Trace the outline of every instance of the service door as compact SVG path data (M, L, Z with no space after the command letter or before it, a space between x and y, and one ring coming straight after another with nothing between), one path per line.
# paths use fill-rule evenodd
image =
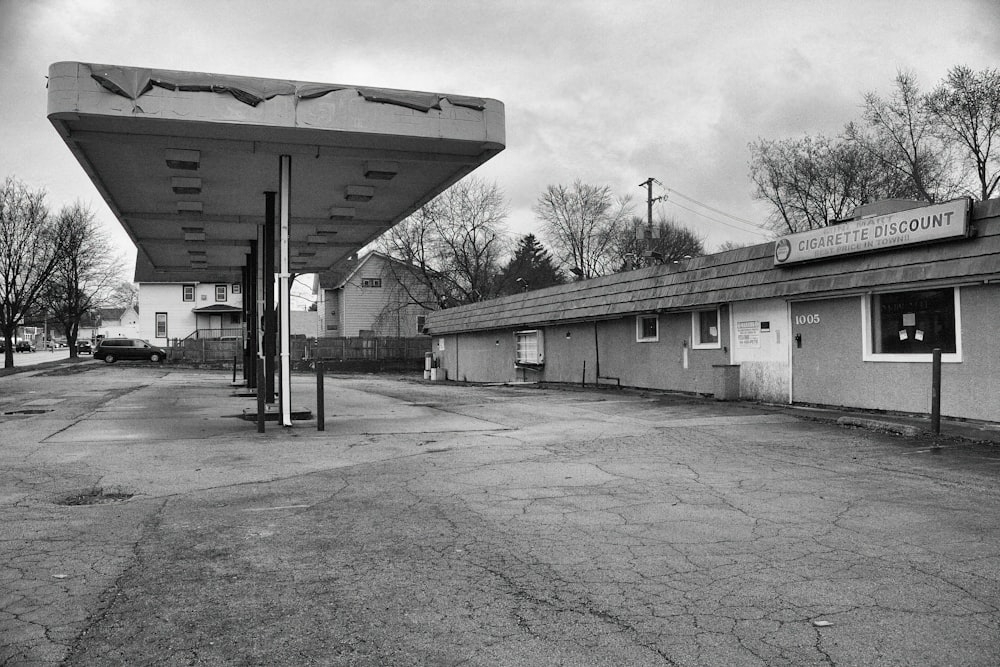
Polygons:
M211 331L211 336L217 337L222 335L222 331L223 326L222 321L222 315L214 315L210 315L209 322L209 327Z
M852 392L858 391L859 367L862 354L860 297L841 298L795 302L790 303L791 333L792 402L826 405L847 405Z

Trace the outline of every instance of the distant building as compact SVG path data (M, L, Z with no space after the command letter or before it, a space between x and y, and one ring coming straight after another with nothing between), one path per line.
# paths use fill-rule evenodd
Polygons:
M140 337L139 328L139 315L136 306L131 306L124 308L99 308L95 311L84 316L81 320L77 339L94 339L100 337L108 338L123 337Z
M338 270L325 272L316 275L314 284L320 328L324 337L411 337L421 335L426 314L431 310L426 305L434 302L429 289L411 276L407 265L383 254L374 252L343 264Z
M206 281L185 283L162 283L138 282L139 304L138 337L160 344L187 338L230 339L244 337L242 284L236 283Z

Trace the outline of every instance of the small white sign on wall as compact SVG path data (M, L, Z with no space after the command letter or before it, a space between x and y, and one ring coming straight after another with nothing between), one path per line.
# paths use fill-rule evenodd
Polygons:
M742 348L760 348L760 323L755 320L750 321L738 321L736 326L737 332L737 347Z

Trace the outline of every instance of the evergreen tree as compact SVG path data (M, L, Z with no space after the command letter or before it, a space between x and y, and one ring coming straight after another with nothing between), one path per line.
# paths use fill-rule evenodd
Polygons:
M562 273L557 267L551 255L533 234L527 234L520 239L513 255L500 274L500 289L503 294L515 294L531 289L538 289L567 282Z

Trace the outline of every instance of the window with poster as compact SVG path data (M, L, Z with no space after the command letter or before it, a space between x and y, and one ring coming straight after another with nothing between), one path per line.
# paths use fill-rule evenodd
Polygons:
M869 361L930 361L935 347L942 351L942 361L961 362L960 289L950 288L877 293L870 294L865 301L863 313L865 325L865 347L864 360Z
M717 349L721 347L719 331L719 309L715 309L694 311L692 315L692 349Z

